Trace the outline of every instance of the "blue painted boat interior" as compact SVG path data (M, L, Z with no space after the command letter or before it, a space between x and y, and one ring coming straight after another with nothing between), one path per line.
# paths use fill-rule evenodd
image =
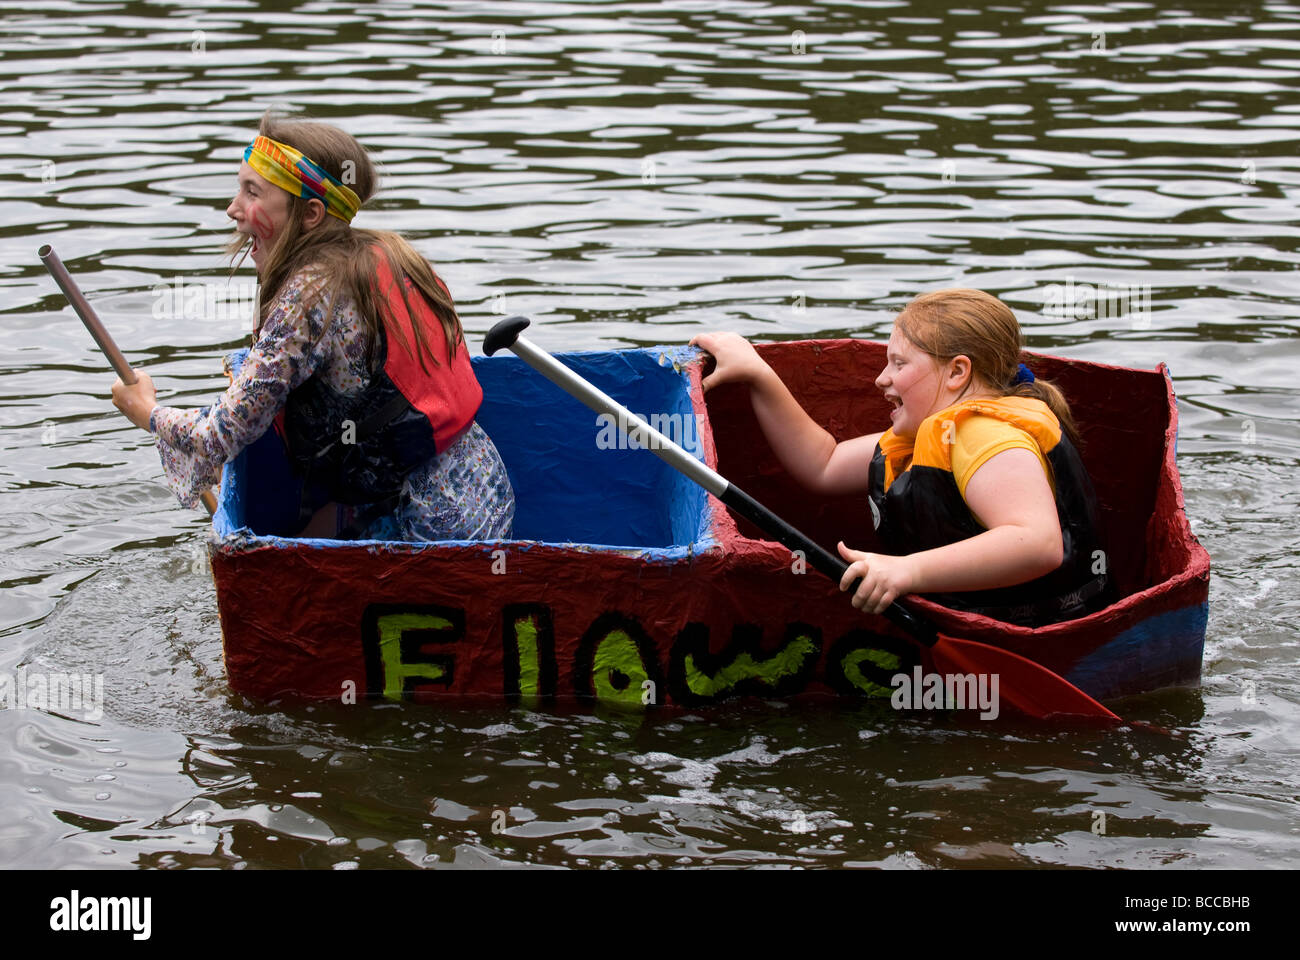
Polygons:
M506 464L516 496L515 535L517 539L652 547L688 544L709 536L707 501L704 491L659 460L651 450L597 448L601 428L594 413L513 356L475 358L473 364L485 394L478 420L496 444ZM687 380L672 364L695 353L679 348L560 354L560 360L633 412L649 419L656 415L673 415L673 422L683 427L679 436L665 430L700 457L700 447L695 433ZM629 446L622 437L618 447Z
M473 367L485 393L478 420L495 443L507 467L516 497L514 540L642 549L650 560L662 550L664 560L712 546L710 508L704 491L659 460L652 451L634 448L614 430L615 449L600 449L602 431L598 416L512 355L473 358ZM633 412L644 417L702 459L685 374L674 367L696 355L692 348L674 347L560 354L557 358ZM276 444L258 442L228 464L223 478L221 506L213 522L219 537L248 527L257 535L256 517L262 503L269 503L290 477ZM247 480L250 472L261 478L260 503L250 505ZM265 538L279 544L333 545L334 540ZM230 360L236 371L243 352ZM671 421L650 420L671 415Z

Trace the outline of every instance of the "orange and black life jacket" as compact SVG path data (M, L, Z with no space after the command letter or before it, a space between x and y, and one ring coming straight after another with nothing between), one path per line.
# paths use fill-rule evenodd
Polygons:
M378 363L368 385L357 394L344 397L315 374L288 395L282 424L289 455L304 480L302 513L307 516L329 500L351 505L394 501L409 473L452 445L472 425L482 401L482 390L471 367L468 348L462 342L452 358L442 327L433 309L407 277L404 281L411 310L407 310L385 255L376 247L377 286L380 296L382 325L379 332ZM426 359L427 373L414 353L417 348L413 330L416 323L437 364ZM394 330L401 334L396 345L392 344Z
M1063 546L1063 561L1055 571L1026 583L997 589L925 595L934 602L1016 624L1037 626L1086 616L1113 601L1094 490L1079 455L1045 404L1029 397L966 400L924 420L912 445L888 431L877 446L869 469L868 492L873 522L887 551L901 555L944 546L985 532L965 502L953 473L951 438L964 420L975 415L993 416L1026 431L1037 443L1052 471Z

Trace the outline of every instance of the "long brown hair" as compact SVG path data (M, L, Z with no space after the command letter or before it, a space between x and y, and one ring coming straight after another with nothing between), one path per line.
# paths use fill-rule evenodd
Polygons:
M451 357L464 335L451 297L442 288L430 263L396 232L356 229L328 213L310 232L302 228L309 200L289 195L289 221L266 253L257 302L259 331L283 286L299 271L310 266L319 278L304 294L304 310L326 296L334 303L341 296L351 297L371 337L370 367L377 366L382 300L376 282L379 254L385 257L407 310L414 316L404 278L425 298L440 322ZM261 117L258 134L293 147L353 190L364 205L378 189L378 174L363 146L348 133L326 123L286 117L269 111ZM418 358L426 373L425 357L438 366L418 324L413 324L415 344L408 344L396 324L389 328L409 354ZM232 262L251 246L251 237L237 233L226 247Z
M942 365L961 354L971 361L972 377L989 390L1004 396L1020 396L1038 399L1048 406L1073 444L1079 446L1079 435L1066 399L1060 389L1051 382L1038 377L1032 382L1016 382L1016 375L1022 359L1023 334L1012 310L998 298L982 291L968 288L952 288L919 295L908 304L895 320L896 327L911 343Z

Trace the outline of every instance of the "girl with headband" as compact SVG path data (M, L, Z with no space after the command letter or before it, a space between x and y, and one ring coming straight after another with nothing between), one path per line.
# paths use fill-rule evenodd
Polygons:
M812 420L750 344L733 333L704 334L691 341L717 358L716 370L703 380L705 390L730 382L748 384L756 417L769 443L789 473L809 490L824 495L865 494L877 534L888 553L869 553L837 545L849 567L840 589L863 578L851 601L859 609L877 614L899 597L915 592L948 606L1023 625L1036 626L1088 615L1113 600L1092 486L1076 448L1078 437L1064 395L1020 362L1023 335L1012 311L998 298L974 289L949 289L916 296L896 318L888 346L886 365L874 381L892 407L889 430L839 442Z
M301 487L300 502L278 526L258 533L392 540L495 539L510 537L515 498L503 463L491 440L475 420L482 398L452 298L426 259L396 233L353 228L352 219L377 188L377 172L363 147L350 135L323 123L279 118L267 113L239 168L237 194L226 210L238 230L227 251L251 256L260 280L254 342L226 393L209 408L181 409L158 405L150 378L141 372L135 385L113 384L113 402L138 426L156 435L166 479L184 506L196 507L201 493L219 480L223 464L274 429L285 445Z

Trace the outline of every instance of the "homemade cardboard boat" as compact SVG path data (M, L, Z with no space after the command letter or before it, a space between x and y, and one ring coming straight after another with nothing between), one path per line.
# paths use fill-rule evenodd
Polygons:
M890 698L893 676L927 664L917 647L885 619L856 612L834 584L711 497L511 355L473 360L485 397L479 418L507 465L517 498L513 540L412 543L281 538L258 533L267 505L283 495L288 470L272 432L225 467L210 547L231 690L260 700L495 699L535 706L602 700L640 709L666 704L697 706L743 695L777 698L831 696ZM1209 557L1189 529L1175 457L1177 417L1173 388L1164 364L1149 372L1034 354L1029 365L1066 391L1082 436L1081 450L1100 499L1107 548L1101 556L1124 599L1086 618L1030 630L912 598L906 602L946 634L1002 647L1032 658L1100 700L1199 680L1208 611ZM689 347L560 354L558 358L831 551L839 538L858 549L878 550L865 498L816 499L787 478L759 430L743 388L701 389L702 355ZM768 344L757 347L814 419L841 440L888 425L888 407L872 383L886 357L884 344L849 339Z

